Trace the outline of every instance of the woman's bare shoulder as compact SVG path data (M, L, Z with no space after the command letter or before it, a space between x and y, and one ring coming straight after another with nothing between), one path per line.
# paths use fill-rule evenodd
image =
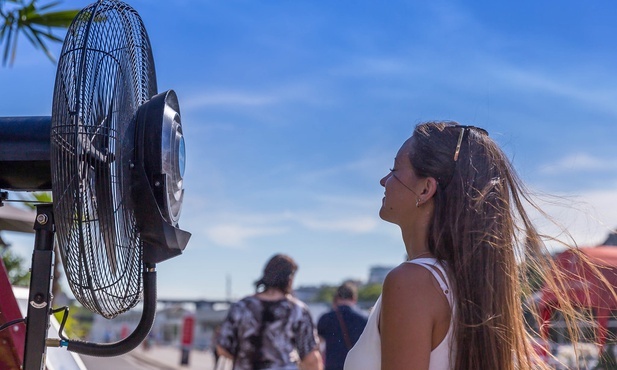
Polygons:
M390 271L387 275L384 281L384 288L387 286L395 287L402 286L406 286L410 287L417 286L430 281L431 274L425 267L411 263L403 263Z
M403 263L390 271L386 277L383 286L383 298L384 304L393 303L401 306L431 303L440 304L444 301L443 292L441 292L430 271L426 268L422 266L410 263Z

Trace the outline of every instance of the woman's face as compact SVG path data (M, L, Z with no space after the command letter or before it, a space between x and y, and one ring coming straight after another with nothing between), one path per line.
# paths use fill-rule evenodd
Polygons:
M414 172L409 159L409 154L412 144L412 140L410 137L402 146L395 157L394 166L388 174L381 179L380 183L385 189L384 196L379 214L382 219L401 226L406 223L413 220L413 215L417 213L416 201L418 201L421 191L418 177Z

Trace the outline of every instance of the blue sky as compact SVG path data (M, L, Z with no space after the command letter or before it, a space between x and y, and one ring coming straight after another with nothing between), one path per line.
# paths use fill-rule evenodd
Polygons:
M378 181L392 165L393 156L418 122L442 118L485 127L502 146L525 181L535 191L562 196L556 204L543 202L547 211L567 227L580 245L596 245L606 238L608 230L617 226L617 162L614 143L617 137L617 25L614 21L617 5L607 0L584 2L578 0L497 2L483 1L242 1L137 0L129 2L142 16L153 46L159 90L175 89L179 97L187 146L186 193L180 226L194 234L183 256L158 264L160 298L225 298L230 277L232 298L251 293L265 261L277 251L291 255L300 265L295 285L337 284L348 278L366 279L371 265L397 265L405 254L398 228L378 219L383 191ZM0 116L27 115L50 115L55 66L21 40L15 66L0 69ZM30 236L6 233L5 238L28 258L32 250ZM65 7L82 8L90 2L63 1ZM540 221L545 231L556 231Z

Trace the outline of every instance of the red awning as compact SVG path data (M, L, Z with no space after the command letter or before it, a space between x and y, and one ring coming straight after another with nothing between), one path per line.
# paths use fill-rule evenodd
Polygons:
M612 311L617 310L617 299L609 292L611 286L617 290L617 246L600 246L598 247L581 248L575 251L569 250L559 254L554 258L557 267L563 274L567 297L577 306L594 309L598 323L596 335L600 351L604 344L607 333L608 319ZM555 293L546 287L544 287L539 301L541 317L540 330L546 339L548 332L548 324L553 308L559 304ZM584 257L594 264L597 271L583 262ZM601 278L605 279L604 283Z
M564 274L566 287L569 298L579 305L587 307L617 310L617 302L608 291L606 286L592 269L588 266L582 263L581 257L585 257L595 265L604 279L613 287L617 290L617 247L611 246L601 246L597 247L581 248L577 252L569 250L558 254L555 258L555 262L560 271ZM541 301L545 304L556 304L556 299L555 294L546 287L542 291Z

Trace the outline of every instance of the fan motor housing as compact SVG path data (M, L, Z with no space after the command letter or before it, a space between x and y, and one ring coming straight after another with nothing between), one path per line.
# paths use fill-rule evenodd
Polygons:
M179 229L178 221L184 194L183 179L185 160L185 147L177 96L172 89L154 96L138 108L135 122L136 162L133 171L134 182L133 191L133 198L136 203L135 214L141 237L144 242L144 263L157 263L182 253L190 237L190 233Z
M185 147L177 96L172 89L156 96L139 108L137 119L138 140L137 147L143 148L142 161L152 189L162 214L166 221L174 226L178 226L184 192L183 181L185 162Z

